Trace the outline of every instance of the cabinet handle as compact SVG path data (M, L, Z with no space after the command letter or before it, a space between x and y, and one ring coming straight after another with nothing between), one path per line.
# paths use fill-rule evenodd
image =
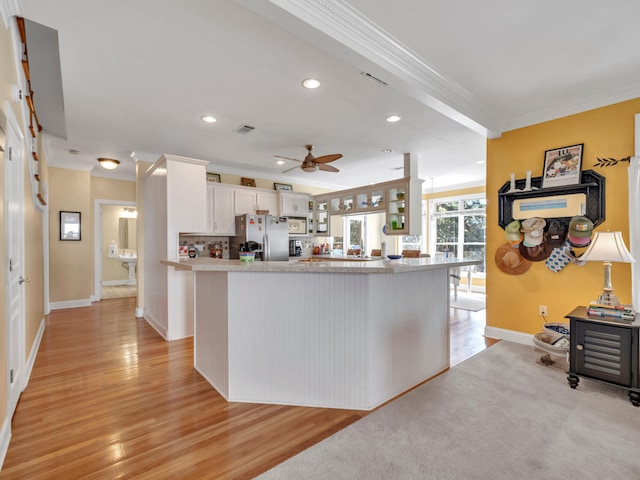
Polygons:
M576 347L576 350L581 351L584 349L583 345L578 344Z

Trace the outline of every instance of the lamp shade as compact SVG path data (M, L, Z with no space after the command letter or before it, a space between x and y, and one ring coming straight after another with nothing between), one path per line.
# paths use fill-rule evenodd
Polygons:
M100 165L104 168L108 170L112 170L118 167L120 161L114 159L101 157L102 158L98 158Z
M627 249L623 240L621 232L608 232L595 232L591 244L585 253L579 257L581 260L588 261L619 262L626 263L636 262Z

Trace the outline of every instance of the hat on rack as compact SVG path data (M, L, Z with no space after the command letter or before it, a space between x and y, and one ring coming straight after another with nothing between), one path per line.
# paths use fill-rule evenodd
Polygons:
M561 222L557 220L553 220L550 224L548 229L546 243L551 246L555 248L562 247L565 243L567 227Z
M514 220L505 227L505 236L506 240L516 245L520 243L522 239L522 235L520 231L521 225L518 220Z
M571 246L578 247L587 247L590 243L593 230L593 222L588 218L584 216L575 216L570 220L569 227L568 238Z
M519 252L518 248L513 247L511 243L505 243L496 250L495 257L496 264L501 271L507 274L514 275L519 275L528 271L531 266L531 262L522 257Z
M520 244L519 249L520 254L526 259L534 262L546 260L551 254L553 250L553 247L549 246L546 242L542 242L537 245L533 246L527 246L524 242Z
M523 243L525 247L534 247L543 243L544 239L544 227L546 226L546 222L543 218L537 217L533 217L522 221L521 231L524 233Z

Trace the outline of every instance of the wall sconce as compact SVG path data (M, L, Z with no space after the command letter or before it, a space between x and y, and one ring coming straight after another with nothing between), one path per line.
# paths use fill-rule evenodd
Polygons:
M627 249L623 240L621 232L610 232L595 232L591 244L585 253L581 255L580 260L591 261L604 261L604 284L602 292L598 298L597 303L602 305L615 306L620 305L618 297L613 294L613 290L611 279L611 262L618 262L627 263L636 262Z
M120 161L114 159L106 158L98 158L98 161L100 165L104 168L108 170L112 170L118 167L120 163Z

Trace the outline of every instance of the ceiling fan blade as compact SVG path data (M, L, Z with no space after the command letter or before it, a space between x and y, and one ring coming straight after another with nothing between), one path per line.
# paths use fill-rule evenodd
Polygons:
M282 173L286 173L295 169L300 168L300 166L295 166L293 167L288 169L282 172Z
M274 155L274 157L298 162L302 163L302 161L294 158L283 156L278 155Z
M331 172L339 172L339 169L336 168L330 165L324 164L318 164L318 168L321 170Z
M317 163L323 164L327 163L332 162L339 159L344 155L341 154L329 154L331 155L326 155L319 157L315 158L314 162Z

